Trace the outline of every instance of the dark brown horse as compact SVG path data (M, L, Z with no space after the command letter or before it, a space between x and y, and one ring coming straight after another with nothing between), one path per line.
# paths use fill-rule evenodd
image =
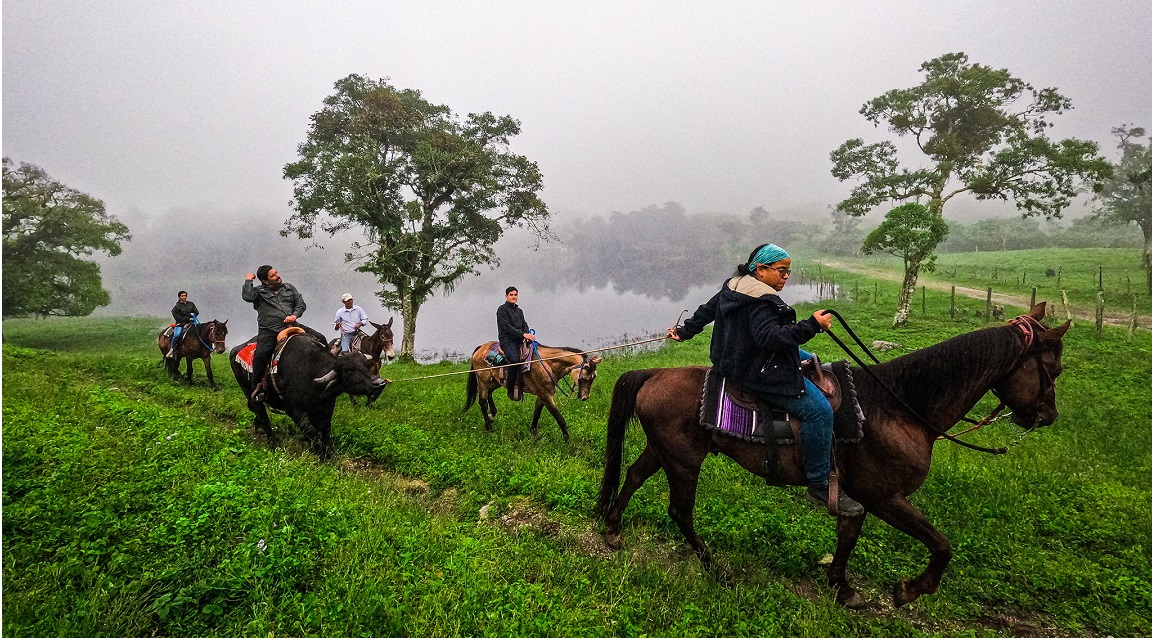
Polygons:
M170 349L171 338L167 328L161 331L158 336L158 347L164 357L163 362L168 373L174 380L180 378L180 362L183 358L187 364L186 382L192 385L193 365L194 358L202 360L210 387L214 391L219 389L213 378L210 356L212 353L221 354L225 352L225 339L227 335L227 319L223 322L213 320L209 322L192 324L186 327L181 336L172 358L165 357Z
M574 348L563 348L538 346L539 357L534 357L529 371L521 373L525 391L537 397L530 430L533 437L538 437L538 423L543 409L547 408L558 424L565 440L570 440L566 421L555 405L554 397L561 382L568 376L576 389L577 399L587 400L593 383L597 375L597 366L603 358L589 356ZM491 366L486 360L487 351L497 342L491 341L478 347L474 352L471 362L472 373L468 375L465 412L478 400L487 431L493 431L493 422L497 411L491 392L504 384L504 368Z
M395 358L394 349L394 336L392 328L394 318L390 318L386 324L380 324L369 321L369 323L377 329L372 335L364 335L358 339L354 339L349 351L365 353L371 357L370 366L373 372L378 374L383 362L382 354L389 362ZM340 354L340 338L329 341L329 350L334 356Z
M923 543L931 551L928 565L920 575L896 585L894 597L898 607L936 590L953 551L949 542L908 499L926 479L935 442L990 390L1013 411L1012 421L1027 429L1050 425L1057 417L1054 381L1061 372L1062 340L1069 324L1050 329L1041 324L1045 304L1039 304L1028 314L1008 324L967 333L870 368L880 382L856 367L854 377L860 405L865 416L864 437L859 443L838 445L834 455L842 488L867 509L864 516L838 517L836 551L828 572L828 584L838 589L837 601L848 607L860 607L865 601L848 583L844 570L869 513ZM621 547L621 517L633 493L658 470L664 469L669 485L669 514L707 569L712 567L710 552L693 528L693 512L701 464L709 453L723 453L754 474L764 476L765 447L701 428L698 415L706 367L638 370L622 374L614 389L607 430L606 464L596 512L605 520L605 541L613 548ZM625 428L635 414L648 438L646 447L629 469L622 489L620 479ZM806 481L798 446L779 447L781 483L802 486Z

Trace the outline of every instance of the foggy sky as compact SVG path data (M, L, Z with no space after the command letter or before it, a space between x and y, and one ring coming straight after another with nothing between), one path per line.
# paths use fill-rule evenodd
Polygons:
M257 208L288 212L292 185L281 176L335 81L351 73L383 78L461 113L490 111L519 118L524 128L512 148L538 163L544 175L544 200L561 216L632 210L672 200L693 212L728 212L835 204L851 187L832 178L828 153L848 138L891 139L857 114L862 103L891 89L916 85L920 63L947 52L965 51L974 62L1007 69L1037 87L1055 86L1073 101L1074 110L1054 118L1053 136L1095 139L1114 158L1110 128L1126 122L1151 127L1152 12L1144 1L812 2L596 2L592 3L381 1L270 4L234 1L89 3L53 0L6 0L3 5L3 154L39 165L57 180L104 200L113 214L131 209L159 213L175 207Z

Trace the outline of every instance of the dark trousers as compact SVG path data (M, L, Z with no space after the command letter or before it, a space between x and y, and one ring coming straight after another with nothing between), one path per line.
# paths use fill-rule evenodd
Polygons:
M506 360L506 364L520 363L520 351L523 341L501 341L500 346ZM519 379L521 366L517 365L510 365L504 368L505 374L506 385L509 389L513 388Z
M256 338L256 348L253 354L253 381L259 383L263 378L276 348L278 335L282 330L293 326L302 328L310 336L314 338L322 345L326 346L325 336L321 333L302 324L296 323L291 325L285 324L272 328L260 328Z

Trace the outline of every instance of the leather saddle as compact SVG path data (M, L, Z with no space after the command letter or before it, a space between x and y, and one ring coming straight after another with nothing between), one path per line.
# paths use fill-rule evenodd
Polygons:
M777 445L794 444L799 431L800 421L785 410L766 401L760 397L710 369L706 376L700 414L701 424L705 428L753 442L768 443L769 434ZM862 426L864 418L856 399L849 366L844 361L823 365L815 355L801 366L804 375L815 384L829 401L834 414L834 432L837 442L857 442L863 437ZM849 387L847 393L840 382L843 377ZM850 406L843 405L846 393L850 399Z

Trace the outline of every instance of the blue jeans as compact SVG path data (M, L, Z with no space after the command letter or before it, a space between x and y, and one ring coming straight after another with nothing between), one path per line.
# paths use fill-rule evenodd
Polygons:
M356 334L355 332L350 333L346 333L342 332L341 335L341 342L340 340L341 352L345 353L350 352L351 343Z
M802 421L800 428L800 443L806 476L810 486L825 490L828 486L828 476L830 468L830 454L833 436L833 414L830 404L819 389L806 377L804 381L805 391L798 398L780 395L766 395L766 399L784 409Z

